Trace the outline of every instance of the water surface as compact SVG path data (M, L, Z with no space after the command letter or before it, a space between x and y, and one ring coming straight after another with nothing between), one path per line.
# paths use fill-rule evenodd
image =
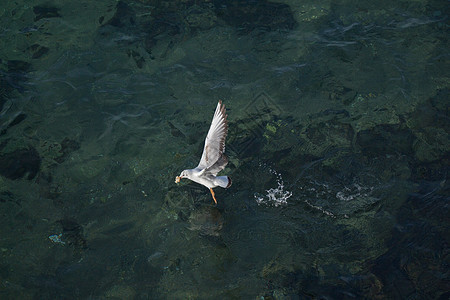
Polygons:
M285 299L415 298L448 299L448 244L449 157L448 4L442 1L384 1L375 3L364 1L181 1L105 0L67 3L32 1L17 1L1 5L0 72L0 295L2 299L96 299L100 298L135 299ZM226 148L230 161L223 173L234 179L230 190L215 189L219 204L215 207L207 189L193 183L174 184L175 175L197 164L217 100L225 102L230 126Z

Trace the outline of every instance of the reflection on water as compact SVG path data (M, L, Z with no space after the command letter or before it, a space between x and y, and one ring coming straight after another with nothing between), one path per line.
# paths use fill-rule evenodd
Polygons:
M148 1L126 0L58 4L18 1L5 3L1 13L0 82L0 298L87 298L152 299L263 298L267 299L308 298L448 298L448 196L449 148L447 6L439 1L408 1L375 3L360 1L237 1L230 3L219 1ZM229 119L227 151L230 160L225 173L233 177L233 188L215 191L220 204L213 206L208 190L196 184L175 185L172 181L178 170L198 163L212 110L220 98L227 104Z

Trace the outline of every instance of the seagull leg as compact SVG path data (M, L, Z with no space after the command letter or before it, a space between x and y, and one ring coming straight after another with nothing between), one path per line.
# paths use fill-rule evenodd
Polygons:
M216 205L217 203L217 201L215 197L215 194L212 188L210 188L210 191L212 195L213 199L215 203Z

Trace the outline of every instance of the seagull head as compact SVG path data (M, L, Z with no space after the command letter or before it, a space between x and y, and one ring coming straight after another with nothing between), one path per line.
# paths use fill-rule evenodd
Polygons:
M190 172L189 171L191 170L183 170L180 175L181 178L188 178L188 180L190 176Z
M192 170L186 169L188 170L183 170L180 175L176 177L176 181L174 182L178 183L182 178L186 178L191 179Z

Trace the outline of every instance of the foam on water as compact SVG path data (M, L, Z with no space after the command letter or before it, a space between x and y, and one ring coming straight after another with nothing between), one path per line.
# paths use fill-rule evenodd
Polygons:
M310 181L304 189L304 196L308 197L308 199L303 201L313 209L318 210L329 217L336 218L338 215L348 219L351 212L372 204L378 201L378 198L372 195L376 187L372 186L367 186L355 179L355 182L348 184L336 183L325 183L314 181Z
M333 218L336 218L335 214L334 214L330 211L327 210L320 206L311 204L308 200L304 200L306 201L304 202L312 208L318 210L324 214Z
M349 201L362 197L367 198L365 197L369 197L374 188L372 187L366 187L362 186L357 183L353 183L352 185L348 187L346 186L340 191L336 193L336 198L343 201Z

